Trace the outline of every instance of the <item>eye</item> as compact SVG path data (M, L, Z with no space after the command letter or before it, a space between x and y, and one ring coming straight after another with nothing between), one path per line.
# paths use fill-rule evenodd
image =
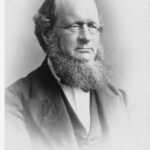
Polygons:
M78 32L80 28L80 25L76 24L71 25L68 29L69 29L73 32Z
M94 24L90 24L92 23L88 24L88 27L94 29L96 29L97 31L98 27Z
M91 33L95 33L100 32L101 33L103 29L103 26L102 25L99 27L96 25L92 23L89 23L88 26Z
M69 30L73 31L71 32L75 32L79 31L80 27L80 25L76 24L71 24L73 25L68 25L62 28Z
M74 24L70 27L73 28L78 28L81 27L77 24Z
M70 29L74 31L79 30L80 26L77 24L72 24L74 25L70 26Z
M90 33L95 34L98 32L98 28L95 24L91 23L88 24L89 31Z

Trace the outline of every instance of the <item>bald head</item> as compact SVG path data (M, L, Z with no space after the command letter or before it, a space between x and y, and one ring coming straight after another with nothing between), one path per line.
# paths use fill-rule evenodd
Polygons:
M73 15L75 14L81 17L86 20L88 18L92 18L94 17L96 22L99 22L99 16L97 7L94 0L56 0L55 3L58 22L62 20L60 19L63 18L63 19L68 17L68 18Z
M72 9L76 8L75 9L80 6L80 8L84 8L83 9L87 7L89 7L89 5L91 5L95 7L97 9L96 7L95 0L55 0L55 4L57 8L57 9L64 8L74 8Z

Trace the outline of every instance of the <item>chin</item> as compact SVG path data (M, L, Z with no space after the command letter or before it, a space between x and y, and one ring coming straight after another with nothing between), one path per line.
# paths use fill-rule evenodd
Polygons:
M96 61L95 60L95 58L91 57L86 57L88 56L84 57L78 57L74 58L82 62L87 62L88 63Z
M91 63L95 61L93 59L81 58L74 58L84 63Z

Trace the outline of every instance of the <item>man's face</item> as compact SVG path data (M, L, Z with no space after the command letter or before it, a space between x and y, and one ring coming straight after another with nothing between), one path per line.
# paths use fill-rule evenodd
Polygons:
M99 46L99 31L96 30L100 27L99 22L99 18L96 6L93 0L56 0L57 19L54 31L59 41L59 45L62 51L66 54L78 60L89 62L95 61L94 60L97 53L97 50Z

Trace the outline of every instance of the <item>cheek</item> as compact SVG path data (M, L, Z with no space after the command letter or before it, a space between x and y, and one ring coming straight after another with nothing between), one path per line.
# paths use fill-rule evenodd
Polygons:
M96 37L94 43L96 47L98 47L100 42L100 39L98 35L97 39Z
M98 48L99 48L100 40L97 38L93 40L93 47L95 50L96 53Z
M77 45L76 40L73 40L75 39L68 36L64 36L61 40L60 42L61 44L61 48L62 48L64 52L66 52L70 54L73 54L75 49Z

